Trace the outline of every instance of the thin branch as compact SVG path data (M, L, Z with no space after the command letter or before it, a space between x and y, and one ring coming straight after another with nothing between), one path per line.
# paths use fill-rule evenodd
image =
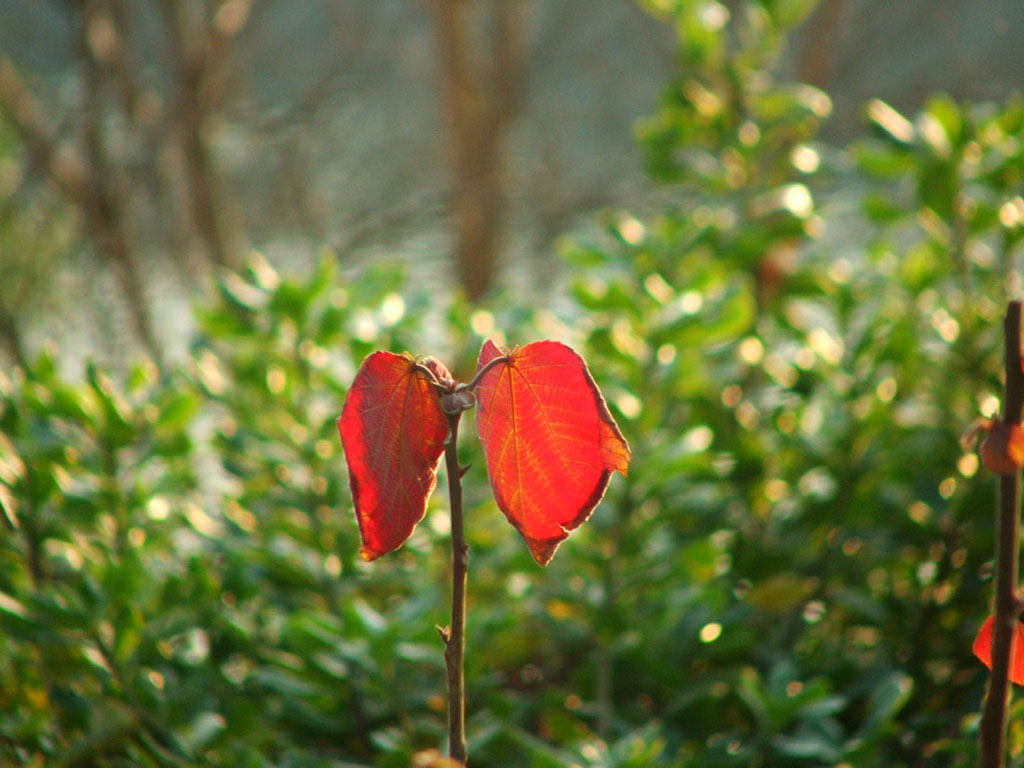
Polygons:
M996 567L996 594L992 646L992 667L989 690L980 725L980 768L999 768L1003 763L1005 749L1008 676L1012 640L1022 607L1016 595L1018 572L1019 534L1020 477L1019 472L1000 476L1000 497ZM1024 410L1024 373L1021 366L1021 302L1015 301L1009 303L1004 322L1006 376L1003 419L1008 424L1019 424Z
M465 697L464 666L466 611L466 591L468 560L468 547L464 536L461 482L462 471L459 465L457 454L457 442L458 428L461 412L447 415L449 432L445 445L445 456L449 488L451 520L452 564L451 624L448 628L438 628L446 649L444 653L447 672L448 688L449 756L462 764L466 764L467 754L465 727L466 702Z
M507 363L511 361L511 356L504 355L492 359L479 369L469 383L465 384L463 388L471 391L475 389L479 382L486 373L499 364L503 363Z

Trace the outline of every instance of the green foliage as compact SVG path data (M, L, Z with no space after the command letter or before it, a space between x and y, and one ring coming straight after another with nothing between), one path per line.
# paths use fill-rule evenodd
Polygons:
M597 512L540 572L492 503L477 441L461 446L471 560L468 651L469 751L475 764L604 768L821 765L892 766L971 765L984 672L969 648L989 604L994 484L957 440L971 420L998 407L1002 303L1021 289L1014 267L1024 230L1024 105L964 106L939 96L911 120L878 101L868 105L869 135L844 151L815 140L829 98L803 85L774 82L771 67L808 2L645 2L679 30L680 69L657 112L639 128L653 176L664 181L672 205L656 216L606 211L598 235L564 242L565 296L554 311L518 297L498 297L486 311L454 301L445 309L390 268L345 275L329 253L310 276L284 278L255 255L244 273L225 275L185 364L163 373L144 363L120 376L90 366L80 382L63 380L50 350L0 381L0 764L47 766L405 766L444 740L443 659L434 627L447 621L446 494L436 492L426 520L401 550L368 566L359 560L357 531L334 422L359 361L373 349L436 350L465 381L483 337L511 328L510 344L556 335L583 352L635 454L627 480L615 479ZM1024 733L1014 724L1010 740L1020 754Z

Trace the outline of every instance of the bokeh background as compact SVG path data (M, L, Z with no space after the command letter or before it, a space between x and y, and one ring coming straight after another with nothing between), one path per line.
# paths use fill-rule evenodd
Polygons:
M400 552L363 564L335 421L358 363L374 348L440 356L465 380L485 337L509 344L556 337L583 353L635 453L629 478L616 478L594 515L541 571L493 504L472 427L463 436L470 547L469 732L472 764L519 766L972 766L986 672L969 649L990 604L995 483L959 439L975 419L999 410L1002 309L1018 292L1024 220L1024 7L1016 0L699 0L308 0L0 0L0 631L0 764L44 766L427 766L444 744L443 658L434 625L447 623L447 517L444 478L423 524ZM1020 708L1011 721L1011 764L1024 765Z

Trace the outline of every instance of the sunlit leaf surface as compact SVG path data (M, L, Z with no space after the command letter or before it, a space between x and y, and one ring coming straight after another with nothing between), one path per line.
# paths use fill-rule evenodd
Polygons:
M367 560L372 560L397 548L410 536L414 527L424 516L428 499L436 484L436 473L447 431L447 423L432 385L410 357L387 352L375 352L365 359L348 393L338 425L349 471L350 483L362 539L361 556ZM450 375L438 361L431 360L429 368L436 374Z
M477 428L484 447L491 484L498 506L522 535L538 563L545 566L568 533L583 523L603 496L612 471L627 472L630 452L582 358L567 346L553 341L540 341L514 350L508 363L498 365L483 376L477 389ZM490 339L481 350L477 369L503 354Z

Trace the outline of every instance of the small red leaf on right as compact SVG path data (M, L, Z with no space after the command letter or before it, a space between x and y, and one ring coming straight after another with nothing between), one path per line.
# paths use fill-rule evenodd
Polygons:
M511 524L520 532L535 559L542 567L549 562L562 540L587 519L604 494L613 470L626 475L631 453L583 359L568 346L552 341L534 342L509 353L501 351L490 339L482 346L477 369L506 353L511 359L490 369L478 382L476 421L496 502Z
M1012 682L1018 685L1024 685L1024 624L1017 620L1011 644L1009 678ZM990 669L992 668L992 640L995 615L988 617L980 629L975 639L972 650L976 657Z

